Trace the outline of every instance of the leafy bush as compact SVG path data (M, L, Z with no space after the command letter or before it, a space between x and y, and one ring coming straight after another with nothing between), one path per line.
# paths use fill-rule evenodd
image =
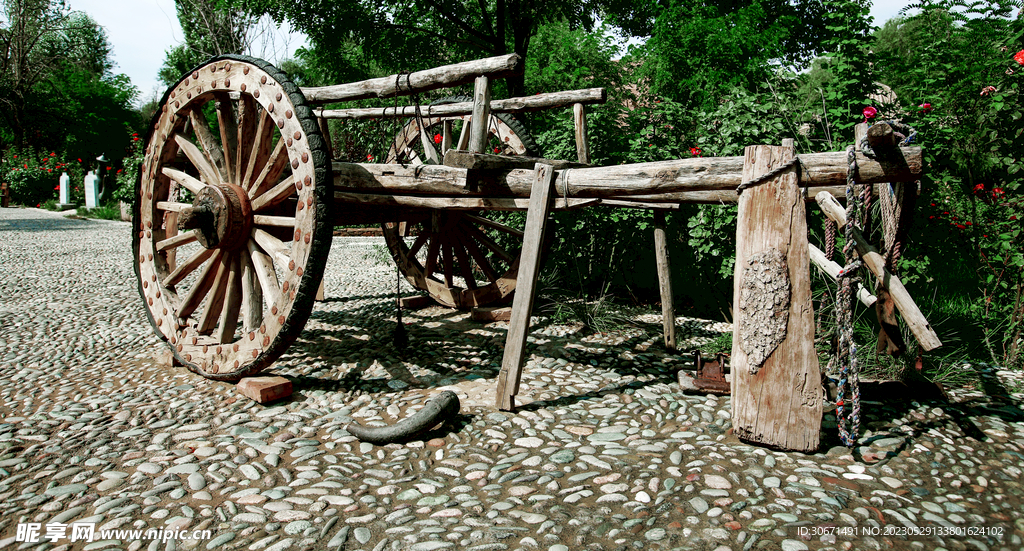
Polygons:
M30 148L20 150L12 148L3 152L0 156L0 181L8 182L10 186L12 203L28 206L40 206L51 199L55 201L59 199L59 179L62 172L68 172L70 180L72 203L84 201L84 190L82 189L83 173L80 162L64 160L63 154L59 155L55 152L42 153Z

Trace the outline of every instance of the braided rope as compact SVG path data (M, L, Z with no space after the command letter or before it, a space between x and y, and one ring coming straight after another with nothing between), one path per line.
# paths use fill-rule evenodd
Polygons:
M837 223L826 217L824 221L825 241L825 256L831 261L834 257L835 253L837 230Z
M857 274L861 264L854 256L854 228L858 225L862 215L862 206L854 190L855 183L854 176L857 170L856 154L854 146L848 146L847 155L849 165L846 186L847 203L845 233L845 243L843 249L846 265L838 276L840 287L837 299L837 325L838 337L837 358L840 374L836 411L840 439L844 445L851 448L855 446L859 429L860 412L859 370L856 355L857 349L853 337L853 325L852 320L854 293L855 286L860 280ZM845 416L847 392L850 400L850 414ZM851 428L847 429L848 420Z
M799 156L794 156L794 158L774 169L752 180L742 182L736 189L737 195L741 194L743 190L763 183L777 176L792 167L797 167L798 178L799 180L799 175L800 165Z

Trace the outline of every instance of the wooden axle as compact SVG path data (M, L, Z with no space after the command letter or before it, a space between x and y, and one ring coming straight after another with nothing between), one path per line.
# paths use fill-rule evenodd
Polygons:
M478 76L485 75L491 78L501 78L521 73L524 69L521 56L515 53L439 67L411 73L377 78L356 82L329 86L300 88L302 93L308 103L325 103L378 97L383 98L405 95L442 88L458 86L475 80Z
M381 108L357 108L332 110L320 109L313 110L316 116L327 119L343 119L352 120L365 119L414 117L420 115L424 117L449 117L471 115L473 111L473 101L434 105L389 107ZM588 89L539 94L532 96L495 100L490 101L490 109L492 113L526 112L559 107L566 107L576 104L588 104L603 103L607 101L607 91L603 88Z

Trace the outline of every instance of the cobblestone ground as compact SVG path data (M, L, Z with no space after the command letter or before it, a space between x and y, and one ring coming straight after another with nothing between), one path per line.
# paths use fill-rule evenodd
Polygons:
M533 331L518 414L497 412L491 401L506 327L472 322L465 315L436 307L408 313L411 349L399 358L391 345L394 269L380 261L379 242L371 238L336 238L327 271L327 302L318 304L304 333L273 370L295 382L294 397L266 408L240 396L232 386L155 363L160 347L145 320L130 263L129 229L125 223L72 220L34 209L0 209L0 549L236 549L276 551L292 549L432 550L707 549L1021 549L1024 530L1021 505L1024 417L1020 382L1004 371L981 367L987 391L953 390L951 403L902 400L866 403L862 445L852 451L836 446L834 416L825 415L822 454L782 453L744 444L731 435L729 398L684 394L675 373L688 360L661 352L657 316L643 317L649 325L596 335L542 323ZM422 441L380 446L361 443L343 429L352 420L369 425L394 423L445 387L458 391L464 407L452 430L436 430ZM697 341L723 328L700 320L680 320L680 332ZM186 530L162 542L120 530ZM71 541L76 522L96 527L92 541ZM24 542L28 528L38 528L41 543Z

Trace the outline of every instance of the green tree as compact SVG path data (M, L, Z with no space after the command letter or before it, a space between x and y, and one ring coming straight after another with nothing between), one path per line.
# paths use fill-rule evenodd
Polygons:
M243 54L251 44L251 33L259 17L243 9L237 4L224 0L175 0L177 17L184 34L185 42L168 50L163 64L158 74L159 79L168 86L174 84L181 76L212 56L227 54Z
M351 50L351 44L358 44L365 59L371 59L385 71L414 70L469 59L516 52L528 60L532 40L541 27L549 22L564 21L571 28L592 29L598 17L630 8L618 0L481 0L474 2L443 0L402 0L386 2L371 0L336 2L329 0L250 0L244 5L255 14L270 14L278 21L286 21L309 37L312 50L326 53ZM351 80L353 67L348 63L333 65L327 73L336 80ZM525 78L520 76L507 79L508 94L521 95L525 90Z

